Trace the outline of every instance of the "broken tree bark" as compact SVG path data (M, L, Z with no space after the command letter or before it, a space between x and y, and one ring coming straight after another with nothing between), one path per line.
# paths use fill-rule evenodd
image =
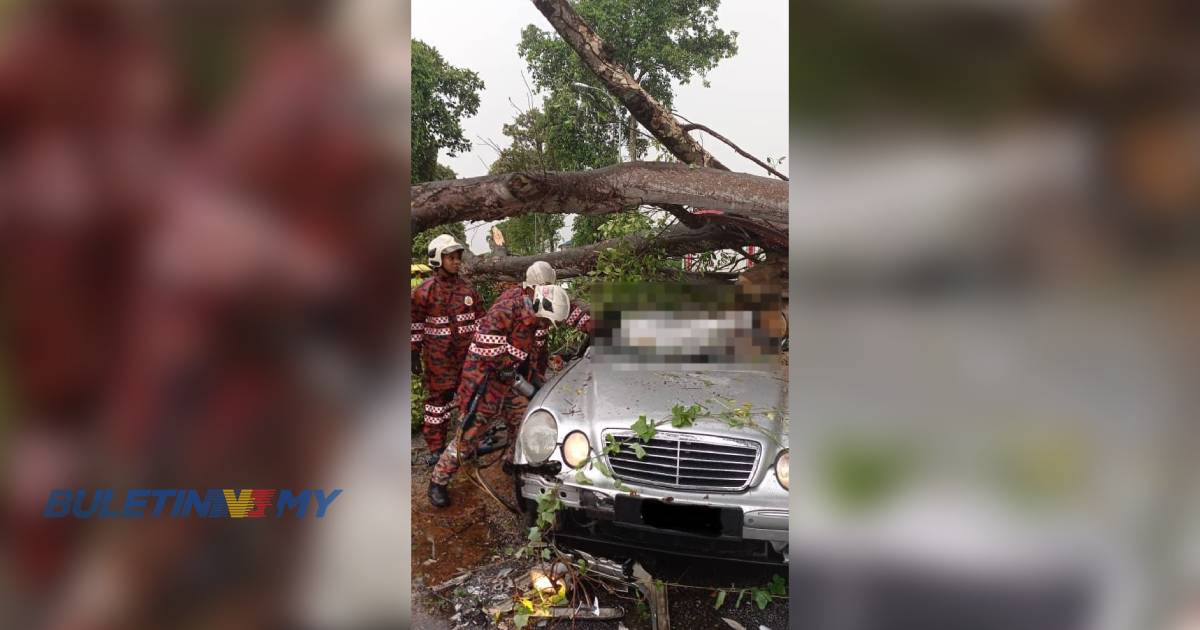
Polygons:
M464 220L495 220L530 212L596 214L617 212L632 206L670 204L721 209L738 215L743 228L757 231L756 226L787 234L788 184L775 179L708 168L698 168L676 163L633 162L591 171L573 172L527 172L425 183L413 188L412 227L414 233L437 225Z
M707 151L683 129L673 115L646 91L634 77L616 61L612 50L575 11L567 0L532 0L534 5L546 18L563 39L576 53L588 69L599 78L611 94L619 100L640 124L648 130L677 158L686 163L724 170L729 170Z

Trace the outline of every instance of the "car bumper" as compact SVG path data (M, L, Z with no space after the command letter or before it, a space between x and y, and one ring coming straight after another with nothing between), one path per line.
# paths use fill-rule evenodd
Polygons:
M738 541L761 542L786 562L788 549L788 529L789 515L786 492L781 488L766 488L762 496L757 496L756 489L736 494L702 494L639 486L635 489L637 498L662 501L678 506L702 506L726 509L735 509L741 512L740 533L736 536L699 536L663 529L657 532L697 546L722 545L734 554ZM616 515L616 500L619 495L630 496L630 493L602 486L601 481L594 485L584 485L563 478L545 475L522 474L519 481L520 495L527 500L534 501L545 492L555 491L565 508L603 525L603 531L618 534L607 538L627 538L631 540L652 540L653 528L642 527L636 532L627 527L612 528ZM762 482L778 485L774 478Z

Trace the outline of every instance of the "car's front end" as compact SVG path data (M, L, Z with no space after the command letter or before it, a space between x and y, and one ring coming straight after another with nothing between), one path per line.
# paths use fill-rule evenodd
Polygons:
M662 552L692 553L753 561L786 562L788 547L788 472L790 460L784 403L785 381L780 371L761 367L680 369L676 367L621 366L595 361L590 355L576 361L545 386L531 402L515 448L518 492L527 511L546 493L554 492L561 504L556 535L566 539L590 540Z

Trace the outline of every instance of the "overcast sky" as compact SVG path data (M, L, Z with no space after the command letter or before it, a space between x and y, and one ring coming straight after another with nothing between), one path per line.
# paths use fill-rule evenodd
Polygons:
M785 0L725 0L718 13L720 27L738 32L739 54L720 63L709 75L711 87L705 89L699 81L676 88L675 109L695 122L705 124L759 158L777 158L788 155L788 106L787 102L788 4ZM529 23L550 31L545 18L527 0L412 0L412 35L437 49L450 64L478 72L485 85L478 114L462 124L474 147L470 153L450 157L443 154L439 161L451 167L460 177L485 175L497 152L482 140L508 145L500 129L518 113L513 104L527 110L530 94L522 75L526 66L516 52L521 30ZM764 172L721 143L701 134L696 135L715 156L733 170L759 174ZM483 229L470 229L471 250L486 251Z

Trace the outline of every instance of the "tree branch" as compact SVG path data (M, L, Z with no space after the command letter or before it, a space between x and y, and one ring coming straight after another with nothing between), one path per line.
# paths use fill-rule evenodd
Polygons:
M789 178L780 172L751 154L745 151L728 139L705 125L694 123L689 123L681 127L685 132L695 130L703 131L714 137L727 145L740 155L752 161L780 179L784 181L789 181Z
M751 244L743 239L731 238L730 233L712 224L696 231L678 224L655 237L636 235L602 241L594 244L563 249L555 252L530 256L475 256L466 261L466 273L472 277L482 277L515 280L523 278L526 270L533 262L540 260L548 262L555 268L558 278L563 279L584 275L594 267L596 260L603 251L614 248L636 255L653 250L674 257Z
M684 223L695 225L699 216L711 221L714 211L726 223L734 223L752 232L781 234L786 244L788 184L769 178L714 169L692 167L679 163L631 162L589 171L571 172L524 172L424 183L413 188L412 227L414 233L444 223L467 220L495 220L530 212L594 214L612 213L637 205L664 205ZM699 215L687 212L682 206L715 209Z

